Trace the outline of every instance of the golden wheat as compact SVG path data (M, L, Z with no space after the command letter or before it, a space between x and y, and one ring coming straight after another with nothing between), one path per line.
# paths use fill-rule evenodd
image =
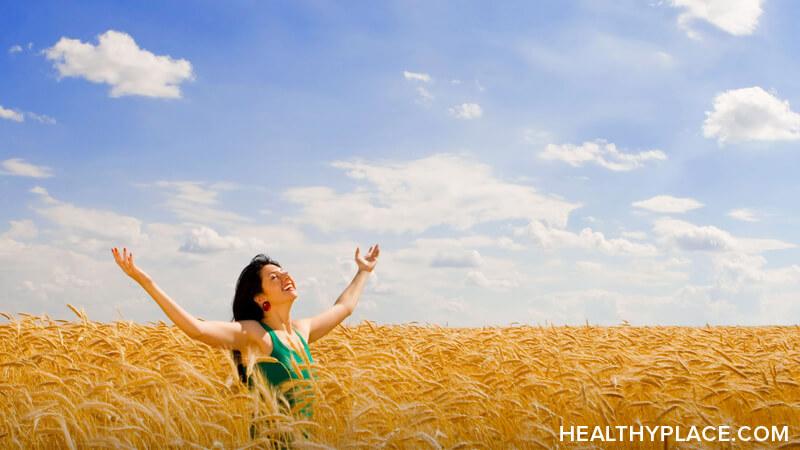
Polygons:
M800 342L797 327L568 327L514 326L502 328L448 328L421 325L383 326L368 322L352 327L340 327L312 347L318 380L309 386L314 390L314 420L286 412L279 404L288 405L281 395L259 383L252 392L240 383L228 351L210 348L162 322L146 325L129 322L100 323L89 320L84 311L69 306L80 320L73 322L29 315L0 313L8 322L0 325L0 448L172 447L191 448L278 448L276 443L289 439L293 448L407 448L454 449L497 448L604 448L603 444L559 442L559 425L715 425L789 425L790 443L731 443L730 448L766 448L783 445L788 448L800 442ZM665 448L663 443L642 443L636 448ZM249 360L248 365L271 358L263 356ZM680 448L699 448L703 445L683 444ZM258 430L254 439L250 436L251 424Z

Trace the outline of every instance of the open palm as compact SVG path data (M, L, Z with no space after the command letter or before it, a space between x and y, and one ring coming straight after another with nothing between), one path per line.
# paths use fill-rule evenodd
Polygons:
M140 269L134 263L133 253L126 250L128 249L124 247L121 255L119 251L116 247L111 250L116 262L125 273L139 283L148 276Z
M355 253L355 259L358 266L359 270L363 271L372 272L374 268L377 263L377 259L380 253L380 249L378 244L373 245L375 246L371 246L366 256L362 257L360 254L360 249L361 248L357 247Z

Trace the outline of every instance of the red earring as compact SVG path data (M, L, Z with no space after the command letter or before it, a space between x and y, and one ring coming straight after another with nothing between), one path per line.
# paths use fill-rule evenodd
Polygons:
M262 304L262 308L264 312L270 311L269 310L271 306L269 302L268 301L264 301Z

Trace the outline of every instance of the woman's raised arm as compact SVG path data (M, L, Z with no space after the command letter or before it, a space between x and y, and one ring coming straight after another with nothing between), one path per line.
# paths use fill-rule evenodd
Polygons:
M359 297L369 275L373 271L380 253L380 245L376 244L370 248L366 257L360 256L360 250L357 246L355 253L355 259L359 271L331 308L315 316L301 320L309 330L308 344L320 339L331 331L353 312L358 302Z
M198 340L212 346L241 349L247 346L252 337L245 331L242 324L237 322L208 322L199 320L186 311L175 302L155 284L148 274L135 265L132 252L130 254L125 247L121 255L117 248L113 248L112 253L116 262L124 272L140 285L158 304L172 322L191 338Z

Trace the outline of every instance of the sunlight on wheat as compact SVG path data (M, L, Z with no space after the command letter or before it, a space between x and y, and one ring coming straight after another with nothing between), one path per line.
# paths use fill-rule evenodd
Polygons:
M172 325L123 322L103 323L90 321L84 312L70 306L79 321L1 313L8 321L0 325L0 448L74 448L97 447L265 448L290 436L293 448L538 448L571 447L559 442L559 425L789 425L792 441L800 438L800 346L797 327L562 327L448 328L416 325L380 326L367 321L356 327L341 327L310 347L317 362L313 421L279 407L286 401L260 383L254 392L239 383L229 352L193 341ZM732 448L768 448L773 444L733 443ZM659 444L641 444L637 448L664 448ZM249 436L251 423L259 429L255 438Z

